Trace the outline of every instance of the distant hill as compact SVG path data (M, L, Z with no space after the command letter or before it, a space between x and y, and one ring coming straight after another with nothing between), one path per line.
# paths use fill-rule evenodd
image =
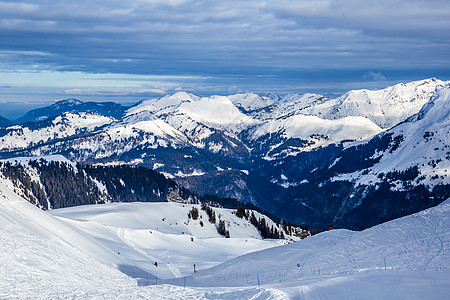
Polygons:
M0 117L0 127L8 126L12 125L12 122L9 120L1 116Z
M76 113L83 112L94 113L118 119L122 117L124 112L127 108L117 103L111 102L83 102L79 100L75 99L69 99L65 100L61 100L50 106L45 107L36 109L30 111L24 116L14 121L17 124L22 124L28 122L36 122L43 121L50 118L60 115L66 112Z

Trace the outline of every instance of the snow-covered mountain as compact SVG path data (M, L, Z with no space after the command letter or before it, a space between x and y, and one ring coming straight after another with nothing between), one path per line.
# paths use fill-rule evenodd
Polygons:
M361 90L349 91L340 97L315 106L304 109L302 113L314 115L327 119L338 119L349 116L358 116L365 117L384 129L392 127L414 114L419 112L423 105L428 102L435 92L445 88L450 88L450 82L446 82L433 78L425 80L413 82L405 84L401 83L385 89L372 91L368 90Z
M10 126L3 130L3 134L0 140L1 149L4 151L13 151L41 145L47 142L53 142L73 136L77 136L91 132L104 125L111 123L115 119L105 116L96 114L84 113L71 113L65 112L60 115L39 123L29 123L22 125L16 125Z
M119 104L112 102L85 102L75 99L68 99L59 101L52 105L47 107L32 110L22 117L14 121L14 123L19 124L30 122L37 122L46 120L50 118L58 116L66 112L77 113L89 113L98 114L114 118L121 118L126 108Z
M382 129L366 118L357 116L345 117L340 119L332 120L322 119L316 116L304 115L299 114L280 119L272 119L257 127L249 131L250 135L250 144L255 145L262 149L270 149L264 155L265 159L269 160L290 155L295 155L299 152L312 150L317 148L339 143L346 140L357 141L367 140L371 138L382 131ZM275 136L280 143L276 144L273 143L272 136ZM297 141L297 143L286 146L287 141Z
M409 176L400 177L399 172L419 172L414 187L423 191L407 191L419 197L401 214L385 212L385 218L390 218L417 211L442 200L448 192L447 158L448 136L436 132L437 128L447 129L448 103L444 101L450 82L431 79L401 84L376 91L363 90L351 91L335 99L330 99L318 94L262 95L250 93L225 96L200 97L182 92L160 98L145 100L127 109L123 108L121 116L112 117L88 112L68 113L40 122L7 127L0 130L0 157L33 156L59 153L75 161L96 164L131 164L156 169L179 183L203 194L215 194L257 204L268 210L301 223L308 214L323 228L331 221L355 228L363 228L387 219L376 219L357 225L348 214L351 205L358 207L360 200L373 192L348 192L356 186L374 187L386 180L398 186L410 183ZM441 95L440 117L429 117L429 121L412 122L424 105L428 105L433 95ZM333 204L317 205L319 196L327 198L319 190L328 187L331 182L340 188L332 192ZM424 126L432 126L420 136L414 138L412 133L421 131ZM423 197L432 197L437 200L423 202ZM405 128L405 134L397 132L398 128ZM431 133L438 134L441 138L433 139ZM77 102L73 106L83 106Z
M403 122L368 141L351 145L335 153L324 154L325 150L316 154L328 163L322 165L312 164L306 167L300 162L302 157L284 162L276 168L283 170L283 176L295 182L304 182L300 186L294 187L288 192L291 199L284 202L285 208L300 219L314 220L307 216L318 214L327 218L328 222L360 229L365 227L367 223L376 224L391 218L411 213L435 205L450 196L450 124L449 110L450 106L450 89L445 89L438 92L423 107L420 111ZM303 173L298 171L304 167Z
M0 282L0 294L2 298L81 298L100 299L109 298L196 299L303 299L320 299L332 297L345 299L360 298L370 299L389 298L418 298L444 299L449 297L450 253L450 204L448 200L436 207L359 232L344 230L331 230L291 244L267 240L261 240L244 230L245 221L237 220L233 227L239 235L229 239L216 236L210 227L201 227L198 221L189 220L185 212L193 207L170 203L146 203L98 205L56 210L50 214L35 207L13 192L3 180L0 184L0 229L1 243L0 270L4 277ZM224 210L220 214L227 218L234 219L230 211ZM180 219L189 224L176 224ZM197 272L193 275L193 263Z
M143 147L189 148L193 151L200 151L225 155L247 156L251 153L269 159L285 155L291 155L350 140L358 141L369 139L385 129L393 126L419 111L423 104L428 101L437 90L450 86L450 83L433 79L397 85L380 91L351 91L336 99L328 99L321 95L313 94L292 94L281 98L273 95L240 94L228 96L199 97L183 92L160 98L143 101L125 111L124 107L118 108L118 113L113 115L120 121L116 122L108 113L93 114L90 106L111 105L96 103L83 103L77 100L64 100L40 111L51 111L53 115L61 112L84 111L80 115L100 116L97 123L110 124L104 131L75 143L65 148L71 148L71 152L85 152L78 155L77 160L88 160L93 157L98 158L106 158ZM37 125L26 125L7 128L1 135L0 151L4 152L11 151L12 145L17 144L16 150L29 148L30 143L23 143L23 139L31 140L29 136L22 137L22 131L28 131L31 126L48 127L49 134L33 134L33 144L46 143L61 137L58 133L67 129L52 126L50 122ZM45 154L64 151L57 145L45 150ZM128 140L131 146L124 149L120 141ZM86 127L88 132L90 124L80 124L80 128ZM40 150L35 150L31 155L41 154ZM38 110L28 113L36 115ZM119 144L117 147L107 144ZM91 153L86 153L88 149L92 149ZM184 175L190 171L183 170ZM163 170L172 174L171 170Z
M445 89L435 94L422 108L419 112L393 128L383 133L382 137L390 137L393 142L387 149L381 149L371 157L376 162L369 168L337 176L334 180L354 180L359 184L378 182L384 177L379 174L387 174L391 172L399 172L414 168L417 168L417 177L411 183L415 185L422 183L428 186L432 186L437 185L432 182L436 180L441 184L450 184L450 147L449 143L450 139L450 118L449 114L450 102L450 89ZM395 188L402 189L401 183L397 183Z

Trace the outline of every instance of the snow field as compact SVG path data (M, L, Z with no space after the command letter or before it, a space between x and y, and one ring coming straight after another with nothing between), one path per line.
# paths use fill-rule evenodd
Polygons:
M94 205L52 210L51 214L70 224L84 231L113 252L127 261L126 266L140 269L145 272L142 278L147 279L147 273L165 279L190 275L193 271L193 264L196 264L197 270L206 269L237 256L251 252L287 243L285 240L262 240L258 231L245 218L241 219L232 214L233 210L214 208L217 220L217 224L210 224L206 212L202 211L200 205L192 205L176 203L112 203L103 205ZM231 239L226 239L217 233L217 226L220 214L220 219L224 220L230 233ZM199 219L193 220L188 218L188 212L195 206L199 211ZM255 213L258 218L262 215ZM154 262L159 264L155 267Z
M233 238L218 237L212 226L203 228L193 221L179 225L179 220L187 220L186 207L175 203L140 203L97 205L55 210L50 214L35 207L13 192L4 182L0 182L0 271L0 299L58 299L63 298L86 299L266 299L399 299L449 299L450 292L450 199L435 207L358 232L340 229L324 232L295 243L274 247L279 242L263 240L254 237L237 221L229 228ZM232 213L225 210L219 212L226 221L233 222ZM152 256L159 260L158 267L151 266ZM198 272L192 275L192 262L196 263ZM149 229L149 222L159 229ZM169 213L164 221L159 216ZM159 270L152 273L151 268Z

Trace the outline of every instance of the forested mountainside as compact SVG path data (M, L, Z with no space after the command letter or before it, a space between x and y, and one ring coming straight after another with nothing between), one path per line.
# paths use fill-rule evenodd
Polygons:
M75 206L116 202L176 202L188 204L202 204L202 209L206 211L209 217L209 222L213 224L217 223L219 233L225 236L229 235L225 225L215 213L215 207L222 207L236 209L236 217L244 218L257 228L263 238L283 238L294 235L304 237L310 233L307 227L297 227L272 215L256 218L253 211L265 212L258 207L250 204L246 204L231 198L221 198L214 195L199 195L179 186L176 182L155 171L144 167L123 165L119 166L96 166L77 164L71 162L61 156L49 156L51 157L11 159L0 161L0 178L9 182L16 193L42 209L47 210L71 207ZM196 220L198 216L198 210L192 210L189 214L189 218ZM276 228L268 226L275 223L271 219L275 220L277 224ZM285 229L283 234L280 228Z

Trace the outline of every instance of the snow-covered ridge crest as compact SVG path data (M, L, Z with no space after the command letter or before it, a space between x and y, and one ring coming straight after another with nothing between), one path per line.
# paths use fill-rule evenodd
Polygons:
M70 165L75 169L76 169L76 164L62 155L58 154L53 154L55 155L47 155L28 157L17 157L6 159L0 159L0 163L4 163L8 162L12 164L17 164L26 165L31 161L35 161L44 160L48 162L58 162Z
M147 111L152 113L158 118L162 119L170 125L179 130L184 126L181 122L187 123L194 122L213 128L236 133L249 126L258 122L240 111L227 96L214 96L201 98L184 92L179 92L175 94L158 99L147 100L134 107L130 108L126 113L127 118L134 115Z
M156 98L142 101L136 105L130 108L125 112L125 116L127 116L138 113L144 111L148 111L156 113L157 112L163 112L168 110L172 110L176 108L180 105L185 102L190 102L199 101L200 98L192 94L184 92L178 92L172 95L168 95L161 98Z
M438 91L450 87L450 82L432 78L424 80L412 82L405 84L401 83L381 90L356 90L350 91L339 97L313 107L304 110L304 114L311 114L321 116L328 119L335 119L350 116L363 116L368 118L382 128L389 128L401 122L410 116L418 112L427 101Z

